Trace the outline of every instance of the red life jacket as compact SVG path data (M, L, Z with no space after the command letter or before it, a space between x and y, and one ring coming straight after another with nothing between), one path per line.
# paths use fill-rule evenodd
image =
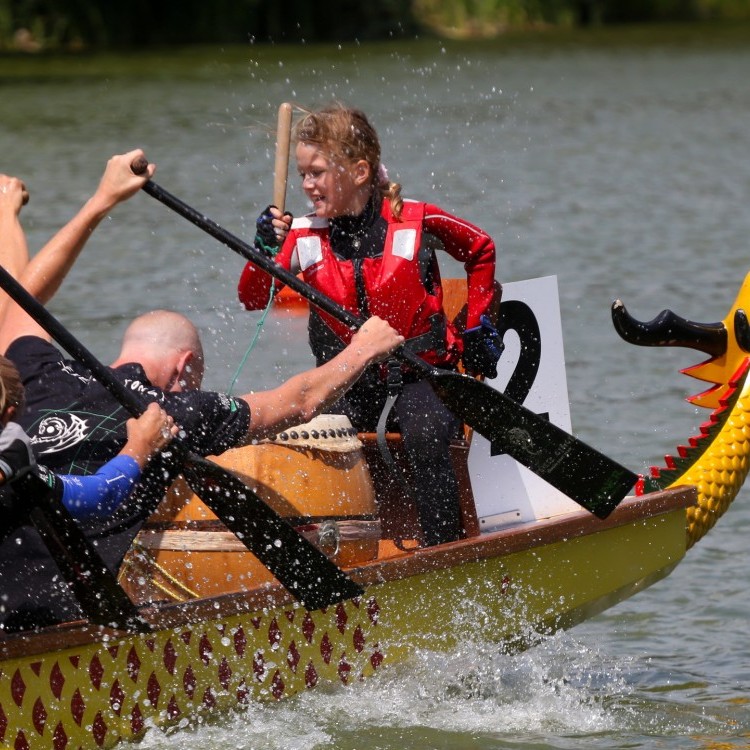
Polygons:
M442 291L439 278L434 278L432 291L425 288L419 261L425 203L404 200L401 220L394 220L388 201L383 201L381 214L389 224L382 255L354 260L345 260L335 255L330 245L328 221L311 216L296 220L290 233L304 280L353 313L363 315L359 300L363 294L366 301L366 313L384 318L409 341L414 339L412 348L432 364L455 363L461 355L462 341L451 321L446 320L442 305ZM318 311L319 316L344 344L348 344L353 334L349 328L322 311Z

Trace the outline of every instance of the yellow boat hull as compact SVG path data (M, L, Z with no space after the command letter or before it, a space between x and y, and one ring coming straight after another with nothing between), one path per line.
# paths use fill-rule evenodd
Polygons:
M384 665L406 661L415 648L451 649L467 638L495 639L513 649L526 645L533 634L571 626L626 598L668 574L683 557L686 547L686 506L694 501L693 491L669 491L657 499L628 500L604 523L582 512L554 521L535 523L417 553L401 554L356 568L351 574L366 585L365 597L312 613L297 605L278 587L250 598L209 599L175 606L158 616L184 622L146 635L88 633L73 626L56 634L60 642L78 637L80 644L56 650L51 635L20 636L5 643L5 659L0 665L0 742L5 747L59 750L63 748L109 748L119 741L138 737L148 724L168 725L203 710L229 708L249 701L281 699L324 682L347 684L372 674ZM40 653L12 656L12 650L36 650ZM210 617L211 611L232 609L236 612Z

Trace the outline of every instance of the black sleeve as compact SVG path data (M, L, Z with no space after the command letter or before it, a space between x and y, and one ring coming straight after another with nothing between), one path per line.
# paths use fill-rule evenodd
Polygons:
M166 394L167 401L165 408L185 432L184 440L190 449L201 455L216 455L244 443L250 424L250 408L244 400L234 398L222 393L206 391L187 391L182 393Z
M63 358L59 350L48 341L36 336L23 336L13 341L6 352L6 356L12 361L19 371L24 386L31 378L36 377L39 372L51 366L59 368Z

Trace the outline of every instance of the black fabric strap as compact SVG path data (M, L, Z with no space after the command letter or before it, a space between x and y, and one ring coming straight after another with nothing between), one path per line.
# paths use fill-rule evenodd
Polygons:
M405 479L401 470L396 463L388 446L386 436L386 427L389 414L402 392L404 382L402 377L400 363L396 360L389 360L387 381L388 389L388 394L377 425L376 434L377 443L382 459L390 471L392 476L407 496L413 496L413 491ZM405 549L402 538L394 538L394 543L401 549Z
M437 313L429 318L430 326L430 330L425 333L409 339L404 343L404 348L416 354L428 351L434 351L440 355L445 354L445 342L446 320L443 315Z
M377 424L376 432L377 442L382 458L389 469L401 479L400 473L387 444L386 435L386 423L392 409L401 394L403 387L403 381L399 362L395 360L389 360L388 365L387 388L387 397Z
M23 504L29 520L35 527L60 571L70 586L73 595L87 618L96 624L141 632L150 632L151 628L140 616L135 606L125 593L94 547L84 534L55 493L43 480L31 473L27 473L12 484L18 501Z
M352 260L353 266L357 296L357 302L361 317L365 319L370 318L368 300L362 270L363 262L364 258L356 258Z

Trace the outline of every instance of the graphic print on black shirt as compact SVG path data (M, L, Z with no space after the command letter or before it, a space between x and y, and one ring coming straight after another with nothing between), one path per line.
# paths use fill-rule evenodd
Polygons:
M6 354L17 366L26 390L26 410L20 422L31 438L40 461L56 473L93 473L120 451L127 439L126 422L130 415L103 386L75 361L65 360L53 345L41 338L29 336L14 340ZM180 393L166 393L149 383L141 365L130 363L112 370L127 388L142 395L144 402L157 401L181 427L180 435L187 448L201 455L218 454L243 442L249 427L249 408L246 402L218 393L193 390ZM102 554L108 562L117 562L146 518L152 513L176 473L168 448L152 460L133 493L111 517L86 521L85 531L91 537L108 537L107 548ZM112 535L122 535L118 542Z

